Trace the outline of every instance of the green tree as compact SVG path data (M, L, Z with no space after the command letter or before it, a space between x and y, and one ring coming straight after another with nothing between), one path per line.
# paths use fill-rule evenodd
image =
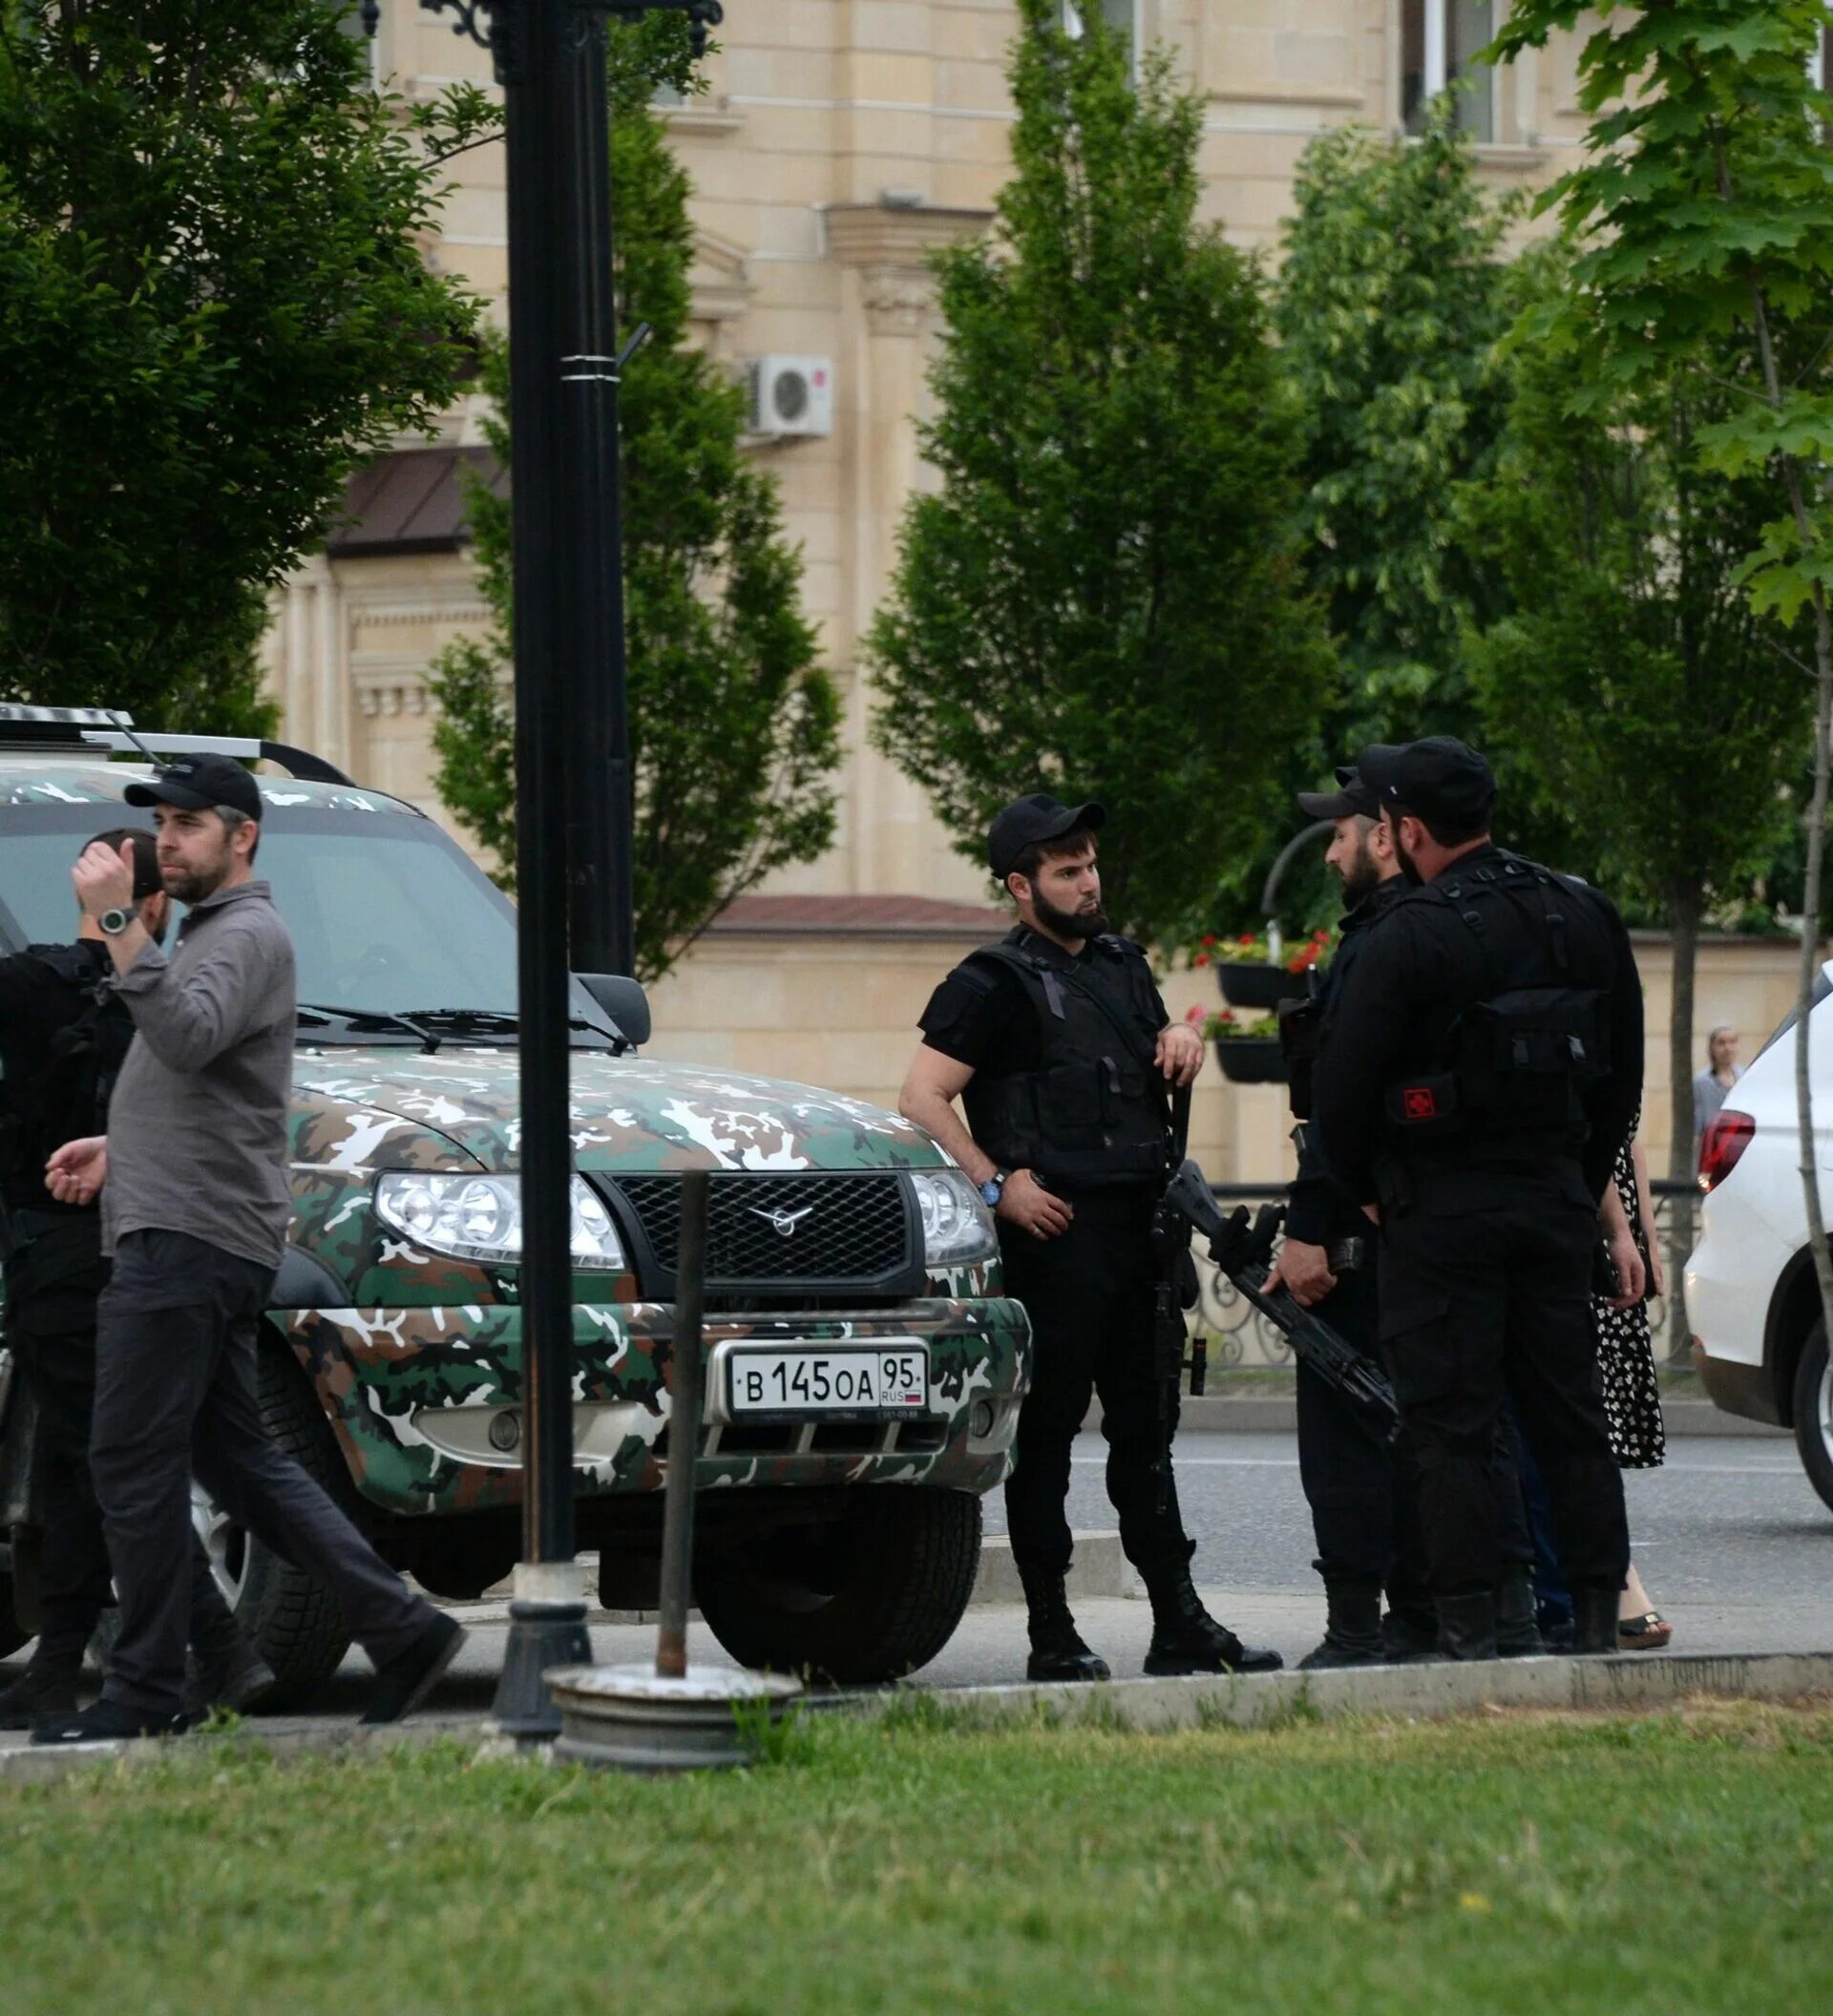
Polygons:
M799 610L801 557L784 537L774 481L742 453L743 393L687 341L692 238L686 178L647 104L658 80L692 88L679 22L611 30L611 168L617 220L614 273L620 326L648 322L652 338L623 377L621 416L628 696L636 781L634 879L638 975L657 978L723 908L778 866L817 856L832 840L838 707L832 681L816 665L816 637ZM487 637L450 645L435 663L432 684L442 708L433 732L441 797L500 864L499 878L513 887L515 861L511 505L474 483L469 500L480 585L495 619ZM494 339L486 346L484 383L496 407L486 434L502 466L509 466L507 346Z
M112 704L150 724L246 726L261 717L253 647L264 623L263 596L321 536L352 466L404 430L426 426L451 401L475 309L462 288L427 271L417 242L434 220L441 142L460 143L477 110L466 93L411 116L369 88L365 58L324 0L0 0L0 693L46 704Z
M1302 588L1291 527L1296 498L1295 418L1276 371L1257 268L1197 220L1199 105L1174 92L1163 53L1145 55L1134 89L1124 44L1085 9L1085 33L1069 39L1050 0L1022 0L1012 63L1014 176L1000 195L993 239L952 248L937 262L945 329L932 376L936 411L919 439L940 486L909 504L892 592L868 639L879 696L874 741L929 793L962 853L978 859L990 814L1013 796L1043 788L1099 797L1111 815L1102 844L1106 891L1117 921L1137 934L1165 939L1206 911L1233 858L1255 850L1285 808L1265 758L1311 738L1331 671L1319 611Z
M1659 911L1672 926L1674 962L1670 1027L1671 1176L1691 1177L1694 976L1700 921L1710 906L1736 901L1776 850L1788 813L1777 785L1794 764L1810 712L1810 688L1785 662L1791 640L1777 620L1755 613L1738 576L1774 506L1762 475L1725 476L1699 467L1698 435L1723 419L1733 398L1697 359L1598 401L1583 395L1583 358L1523 346L1513 352L1514 398L1495 468L1460 494L1459 537L1495 557L1510 592L1511 609L1467 644L1488 746L1505 748L1549 821L1578 814L1609 887ZM1529 258L1546 292L1560 290L1565 262L1555 254Z
M1727 394L1727 412L1698 434L1700 461L1723 474L1765 479L1775 511L1742 568L1754 607L1792 626L1805 610L1811 619L1815 781L1805 808L1806 868L1796 1067L1802 1177L1823 1315L1833 1331L1833 1270L1820 1191L1809 1073L1809 1006L1821 965L1813 922L1820 915L1833 732L1833 499L1823 478L1833 449L1833 169L1825 136L1833 104L1808 82L1807 61L1827 25L1822 0L1666 0L1638 7L1596 0L1602 23L1580 52L1581 101L1593 117L1585 162L1552 190L1576 245L1573 289L1531 326L1534 341L1587 350L1590 397L1600 405L1682 371L1709 370ZM1493 53L1505 59L1575 26L1588 9L1577 0L1517 0Z
M1342 660L1343 689L1327 724L1327 762L1366 743L1465 730L1473 724L1462 661L1462 620L1485 587L1453 530L1454 489L1490 460L1506 410L1506 385L1493 355L1509 320L1497 251L1508 212L1485 200L1476 181L1473 148L1441 97L1421 138L1406 141L1342 127L1314 138L1300 159L1275 308L1283 367L1298 394L1304 428L1302 522L1309 578L1324 597Z

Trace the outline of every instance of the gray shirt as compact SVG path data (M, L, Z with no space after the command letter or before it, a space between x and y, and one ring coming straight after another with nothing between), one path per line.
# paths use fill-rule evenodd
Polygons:
M1712 1070L1708 1068L1696 1075L1693 1085L1694 1116L1694 1132L1696 1149L1706 1130L1726 1103L1731 1089L1721 1084ZM1733 1066L1734 1083L1743 1074L1738 1067Z
M172 956L149 943L115 983L136 1024L136 1037L114 1088L109 1110L107 1180L103 1191L105 1250L127 1232L143 1229L180 1231L244 1258L277 1268L290 1217L287 1127L296 1019L294 948L264 880L250 880L198 902L180 923Z

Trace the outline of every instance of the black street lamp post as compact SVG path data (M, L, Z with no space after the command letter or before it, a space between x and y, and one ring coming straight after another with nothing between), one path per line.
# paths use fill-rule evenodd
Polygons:
M675 10L691 21L697 54L723 12L717 0L419 0L425 10L455 14L454 31L490 49L504 94L508 190L520 1044L524 1244L520 1270L525 1421L523 1544L495 1716L504 1732L530 1740L557 1734L560 1722L541 1672L591 1658L573 1516L570 1060L570 972L631 972L631 783L625 690L617 465L619 361L614 353L604 19ZM363 16L372 31L380 8L368 0Z

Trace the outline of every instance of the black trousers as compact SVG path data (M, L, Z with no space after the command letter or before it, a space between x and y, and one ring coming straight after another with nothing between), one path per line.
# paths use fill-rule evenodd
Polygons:
M1386 1444L1369 1415L1300 1360L1296 1375L1297 1444L1300 1480L1312 1515L1317 1557L1313 1565L1327 1584L1373 1586L1388 1591L1392 1608L1429 1623L1430 1600L1425 1584L1422 1531L1418 1511L1416 1472L1404 1442ZM1339 1274L1338 1287L1316 1307L1316 1313L1366 1356L1379 1360L1377 1290L1371 1268Z
M378 1664L405 1648L431 1615L298 1463L273 1447L263 1430L257 1399L255 1347L273 1270L177 1232L146 1230L123 1236L98 1310L97 1379L91 1458L119 1598L122 1629L110 1661L103 1693L149 1715L177 1710L181 1699L186 1628L183 1560L189 1522L189 1478L192 1474L254 1536L330 1587L354 1635Z
M39 1593L42 1621L33 1663L43 1666L78 1665L104 1609L116 1601L102 1520L91 1475L90 1447L95 1379L95 1334L86 1329L54 1336L23 1330L11 1336L17 1366L35 1407L37 1422L32 1454L33 1495L40 1522ZM212 1575L206 1554L193 1528L190 1545L187 1633L192 1644L209 1651L234 1637L235 1624Z
M1370 1417L1300 1360L1296 1378L1299 1468L1319 1555L1313 1564L1325 1582L1381 1586L1393 1610L1429 1627L1432 1613L1418 1467L1411 1436L1404 1430L1392 1444L1384 1442ZM1314 1311L1346 1341L1384 1367L1388 1359L1379 1341L1380 1302L1373 1265L1339 1276L1338 1286ZM1490 1460L1491 1490L1497 1503L1498 1544L1505 1564L1527 1566L1534 1555L1524 1508L1511 1424L1506 1422L1494 1440Z
M1004 1491L1014 1560L1047 1575L1068 1570L1073 1544L1064 1510L1074 1440L1094 1392L1101 1397L1108 1496L1118 1514L1124 1552L1149 1584L1187 1567L1193 1549L1182 1527L1173 1483L1167 1474L1161 1493L1157 1463L1168 1434L1154 1365L1154 1265L1149 1236L1153 1196L1129 1192L1078 1201L1069 1229L1046 1242L1001 1223L1005 1292L1024 1304L1034 1331L1034 1380L1021 1410L1016 1438L1017 1464ZM1172 1394L1169 1427L1175 1429L1176 1400Z
M1442 1598L1492 1588L1506 1559L1493 1465L1506 1396L1541 1467L1572 1588L1619 1590L1627 1569L1629 1544L1621 1480L1611 1453L1589 1299L1598 1215L1575 1162L1508 1170L1431 1171L1389 1186L1383 1204L1380 1282L1381 1327L1417 1461L1432 1588ZM1507 1500L1520 1519L1518 1489Z

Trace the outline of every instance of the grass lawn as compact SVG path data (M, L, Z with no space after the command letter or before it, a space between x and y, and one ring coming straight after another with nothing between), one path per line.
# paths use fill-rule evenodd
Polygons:
M1833 1712L1738 1706L1618 1720L1516 1716L1434 1725L1337 1724L1151 1736L1103 1730L972 1730L921 1708L881 1725L824 1721L795 1733L790 1761L715 1778L648 1781L472 1758L457 1746L282 1766L207 1739L147 1771L106 1769L46 1786L0 1786L0 2006L11 2016L117 2009L137 2016L337 2011L343 2016L546 2016L546 2012L1532 2012L1825 2011L1833 2000Z

